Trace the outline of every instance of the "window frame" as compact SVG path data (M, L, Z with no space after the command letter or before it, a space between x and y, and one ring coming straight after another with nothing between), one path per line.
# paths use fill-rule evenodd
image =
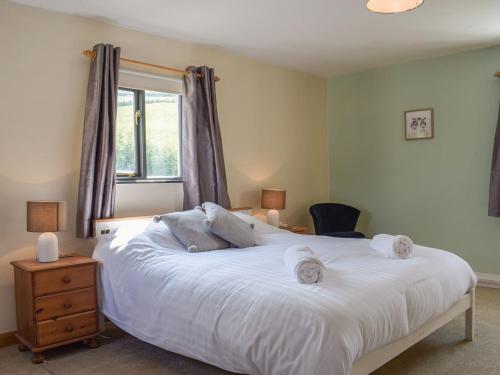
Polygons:
M161 92L176 95L178 96L178 115L179 119L178 123L179 131L179 176L171 177L147 177L147 170L146 132L147 119L145 96L146 89L137 89L123 86L119 86L118 90L128 91L134 93L134 130L136 154L136 169L134 173L117 173L115 167L116 182L121 184L128 183L183 183L182 156L182 124L183 120L182 113L182 105L183 97L181 93L168 91L148 90L150 91ZM140 115L137 123L137 111L139 111Z

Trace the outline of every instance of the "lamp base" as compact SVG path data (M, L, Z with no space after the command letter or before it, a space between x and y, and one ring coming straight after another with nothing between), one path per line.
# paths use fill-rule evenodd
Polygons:
M279 227L280 224L279 211L274 209L270 209L267 213L267 220L268 224L273 225L271 226Z
M49 232L45 232L40 235L38 239L37 248L37 258L38 262L53 262L58 260L59 258L58 244L58 240L57 236L53 233Z

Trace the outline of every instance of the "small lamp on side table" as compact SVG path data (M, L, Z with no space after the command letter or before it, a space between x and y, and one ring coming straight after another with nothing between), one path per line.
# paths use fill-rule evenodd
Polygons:
M37 250L37 260L40 262L53 262L59 260L58 237L52 232L58 232L66 229L66 202L62 201L27 201L27 232L36 232L43 233L38 237Z
M279 211L277 211L281 209L285 209L286 195L286 190L272 189L262 189L261 202L261 207L265 209L269 209L267 216L268 224L278 227L280 226Z

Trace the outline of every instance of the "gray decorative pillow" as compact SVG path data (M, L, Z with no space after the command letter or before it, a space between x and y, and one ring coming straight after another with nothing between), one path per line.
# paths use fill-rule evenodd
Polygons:
M229 248L229 243L223 239L212 233L205 228L204 222L208 217L199 209L195 209L187 211L171 213L159 216L159 219L163 221L178 240L186 247L189 252L200 252Z
M253 229L253 225L246 222L240 218L217 204L207 202L203 204L203 208L206 212L207 218L204 222L205 227L215 234L224 239L235 246L239 248L251 247L256 245L255 235Z

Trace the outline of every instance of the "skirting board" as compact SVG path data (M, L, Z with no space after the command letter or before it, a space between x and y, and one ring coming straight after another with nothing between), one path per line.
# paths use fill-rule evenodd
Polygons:
M477 272L479 273L476 273L479 279L478 284L478 286L483 287L496 288L500 288L500 275L498 274L484 273Z
M17 341L14 336L16 332L14 331L10 332L0 333L0 347L3 347L13 345L17 343Z

